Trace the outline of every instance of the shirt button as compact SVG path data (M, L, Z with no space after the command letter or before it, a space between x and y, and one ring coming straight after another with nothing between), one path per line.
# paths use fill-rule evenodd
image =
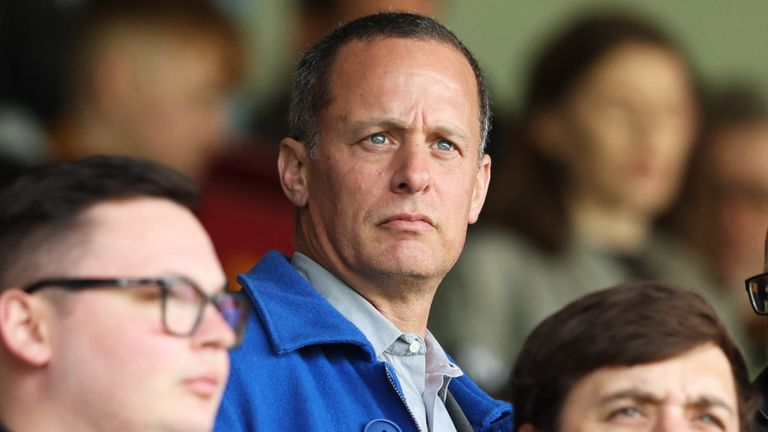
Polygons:
M419 342L418 341L414 341L410 343L409 347L409 351L414 354L418 352L421 346Z
M393 422L389 420L383 419L377 419L368 423L364 428L364 432L402 432L402 430Z

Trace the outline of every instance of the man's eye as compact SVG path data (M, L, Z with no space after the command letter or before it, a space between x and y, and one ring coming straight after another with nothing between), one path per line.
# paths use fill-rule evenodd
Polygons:
M437 141L436 146L437 150L444 152L448 152L452 151L456 149L455 145L449 141L441 139Z
M388 139L385 135L380 133L377 133L370 136L369 137L370 142L373 144L379 145L388 143Z
M724 429L724 423L716 416L711 414L703 413L697 417L699 421L709 424L716 427L720 429Z
M638 408L634 407L623 407L612 411L609 415L609 419L628 418L634 418L642 416L642 412Z

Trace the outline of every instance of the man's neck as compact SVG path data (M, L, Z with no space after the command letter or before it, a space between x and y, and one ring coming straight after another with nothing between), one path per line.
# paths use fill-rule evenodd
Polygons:
M390 284L386 287L382 287L382 284L370 285L362 281L355 285L349 284L399 329L406 333L414 333L426 338L427 324L431 304L435 291L433 288L430 292L413 292L403 294L402 290L410 290L402 284ZM400 295L391 295L400 291Z
M432 279L417 278L401 275L385 274L378 272L362 275L352 271L342 264L340 260L325 260L303 250L299 246L299 252L307 256L353 289L370 303L386 318L402 331L408 333L413 333L425 337L427 329L427 322L432 300L435 294L439 282Z

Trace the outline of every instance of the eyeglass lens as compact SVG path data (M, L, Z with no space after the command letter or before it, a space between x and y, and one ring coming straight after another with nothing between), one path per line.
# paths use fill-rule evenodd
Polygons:
M203 312L208 300L198 289L186 281L180 280L166 286L164 313L164 324L169 332L180 335L191 335L196 329L202 319ZM224 319L236 334L238 342L240 340L245 325L248 308L246 302L241 297L227 293L215 295L211 301Z
M766 282L768 281L768 277L764 276L761 276L749 281L749 290L751 299L755 308L758 313L768 313L768 285Z

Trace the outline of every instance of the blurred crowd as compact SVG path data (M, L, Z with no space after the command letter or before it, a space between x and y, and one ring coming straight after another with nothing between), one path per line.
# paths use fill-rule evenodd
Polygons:
M489 148L494 167L490 190L480 221L470 229L463 253L438 290L429 325L449 353L489 392L501 392L526 337L542 320L571 301L595 290L628 281L655 280L671 282L699 293L713 304L746 354L753 372L764 366L765 329L744 300L744 278L761 269L768 204L768 102L750 82L704 82L673 28L665 28L640 12L599 8L562 20L529 60L524 90L519 112L495 114ZM247 271L268 249L294 252L294 207L285 197L277 177L276 158L279 142L286 137L290 89L277 82L262 106L249 109L237 95L248 70L242 23L225 4L203 0L100 0L96 1L4 0L0 8L0 182L5 183L30 166L100 154L136 155L174 168L192 178L203 190L198 214L209 233L233 287L236 274ZM296 0L294 10L298 24L289 29L296 55L341 23L381 10L406 10L430 16L440 15L452 2L410 1ZM235 114L250 120L238 124Z

